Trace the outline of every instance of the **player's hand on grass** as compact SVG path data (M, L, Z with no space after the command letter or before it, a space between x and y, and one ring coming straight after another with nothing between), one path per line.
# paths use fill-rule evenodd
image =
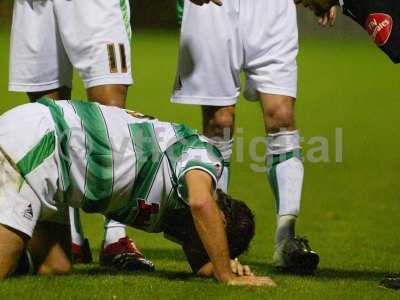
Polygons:
M211 2L219 6L223 6L221 5L223 4L221 0L189 0L192 2L197 5L209 4Z
M238 259L236 258L235 260L231 260L231 266L232 272L238 276L254 276L254 275L248 265L242 265Z
M228 285L239 286L259 286L277 287L276 283L269 277L249 276L237 276L227 282Z

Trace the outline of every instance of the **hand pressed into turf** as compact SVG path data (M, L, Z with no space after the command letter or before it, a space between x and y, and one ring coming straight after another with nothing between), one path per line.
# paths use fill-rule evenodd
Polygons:
M264 277L256 276L252 275L254 276L239 276L235 277L228 282L227 283L228 285L239 286L260 286L277 287L276 283L269 277Z

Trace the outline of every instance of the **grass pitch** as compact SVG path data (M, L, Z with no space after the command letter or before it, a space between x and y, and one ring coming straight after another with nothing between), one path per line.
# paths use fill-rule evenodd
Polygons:
M157 271L150 274L116 274L100 268L95 264L75 267L71 275L59 277L30 277L13 279L0 283L0 299L142 299L233 299L374 299L399 299L400 293L379 288L377 283L386 272L400 272L399 246L400 186L400 141L397 122L400 111L400 82L398 69L365 38L353 40L338 37L321 39L305 37L302 41L299 59L299 94L297 106L298 125L304 138L305 154L325 158L316 164L306 160L302 210L297 229L298 233L308 235L313 247L321 254L320 268L315 276L303 277L275 274L269 262L272 256L275 221L274 205L265 174L253 172L254 166L262 167L262 159L255 163L248 154L252 136L264 136L259 105L241 100L237 107L237 126L244 129L236 135L238 141L243 140L245 152L241 162L234 156L232 169L231 194L246 200L256 213L257 233L250 252L242 258L243 262L250 264L259 275L272 275L279 285L278 289L242 288L219 285L213 280L204 280L193 277L179 247L157 235L128 230L130 234L146 255L154 261ZM177 33L161 31L144 31L136 33L134 41L134 75L136 84L130 89L128 107L163 119L186 123L194 127L200 128L199 107L177 106L168 103L175 73L177 48ZM0 34L0 112L26 101L25 95L7 93L8 34L4 32ZM103 233L101 216L84 216L85 233L89 237L96 260ZM336 127L343 132L343 149L342 158L336 156ZM77 78L73 94L75 99L85 99L84 89ZM328 144L329 153L318 153L316 147L321 141ZM258 158L262 158L264 147L260 144L255 147Z

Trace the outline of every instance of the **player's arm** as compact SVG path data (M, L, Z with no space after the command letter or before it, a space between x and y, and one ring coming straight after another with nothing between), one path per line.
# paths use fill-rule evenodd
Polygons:
M269 277L243 276L237 276L232 270L227 238L225 231L225 227L221 213L213 196L213 184L211 176L204 171L195 169L189 171L184 175L188 193L189 203L195 227L203 244L211 263L205 264L198 270L197 274L209 276L214 276L218 281L229 284L236 285L255 285L259 286L263 285L276 286Z
M212 193L212 179L210 175L203 171L199 170L191 170L185 174L185 178L188 194L189 204L195 227L206 250L213 267L213 273L217 280L221 282L228 283L234 278L234 273L231 271L228 244L222 217Z

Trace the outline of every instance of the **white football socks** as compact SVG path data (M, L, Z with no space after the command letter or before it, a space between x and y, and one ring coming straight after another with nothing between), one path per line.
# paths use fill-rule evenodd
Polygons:
M83 229L81 224L80 217L80 213L78 208L69 207L69 215L70 221L71 235L72 243L73 243L80 246L83 245L84 239Z
M278 245L283 241L287 239L294 238L295 236L295 226L296 218L298 217L291 215L285 215L283 216L278 216L277 219L277 225L275 237L276 245Z
M117 242L121 238L123 238L127 236L126 231L126 226L116 221L108 219L106 219L104 225L104 231L105 229L104 236L104 244L103 246L104 248L110 244Z
M268 135L267 159L268 171L268 177L275 197L277 214L278 216L276 234L276 241L277 245L285 239L295 237L295 226L296 218L300 211L301 196L304 173L303 163L301 157L300 137L298 131L283 131Z

